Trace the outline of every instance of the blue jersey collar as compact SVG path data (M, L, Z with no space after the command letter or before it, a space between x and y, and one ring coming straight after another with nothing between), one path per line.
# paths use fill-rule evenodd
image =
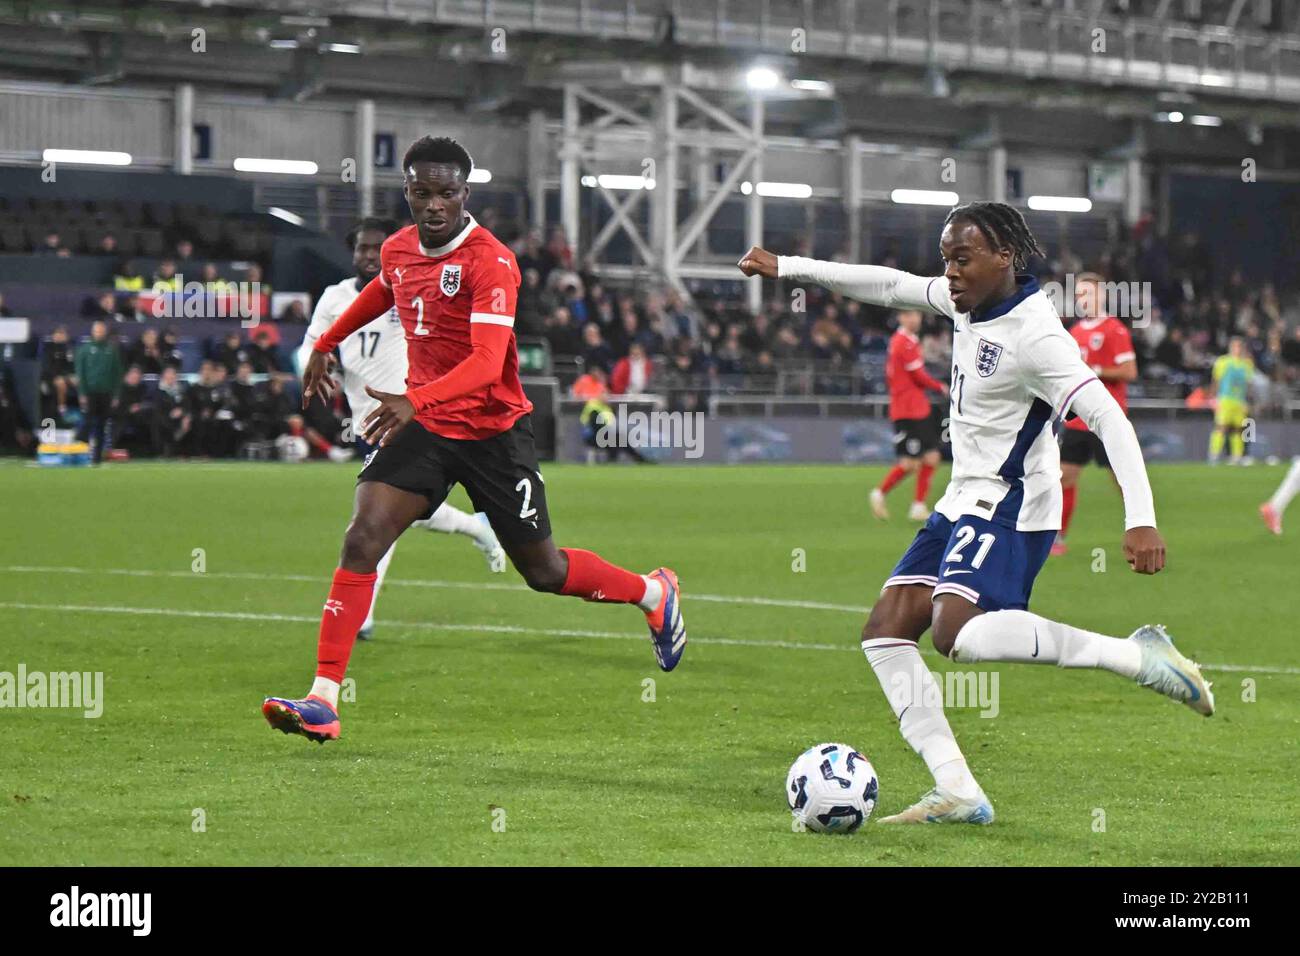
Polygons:
M1035 276L1029 275L1017 275L1015 279L1017 288L1015 293L981 313L971 312L970 317L970 322L980 322L989 321L1003 316L1025 299L1039 290L1039 285Z

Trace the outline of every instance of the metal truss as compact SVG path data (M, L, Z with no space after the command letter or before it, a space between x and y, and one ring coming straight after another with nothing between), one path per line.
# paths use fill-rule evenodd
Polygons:
M563 79L564 105L560 158L561 222L578 255L591 262L595 273L607 276L654 276L687 296L685 278L739 278L734 266L707 257L706 230L726 200L738 194L742 180L757 184L762 178L764 135L764 99L760 93L720 91L709 75L686 65L646 67L629 74L620 70L582 80ZM582 188L592 188L610 211L610 218L595 236L581 236L579 195ZM762 244L763 197L752 187L746 201L746 242L751 245ZM620 232L629 238L638 261L630 266L605 262L602 257L611 240ZM621 192L609 188L597 178L612 173L642 177L645 187ZM687 162L693 162L696 174L691 178L692 212L680 219L678 199ZM758 281L748 283L748 305L757 310L761 291ZM650 205L648 234L643 231L635 215L645 202ZM727 172L715 183L712 171L720 163Z

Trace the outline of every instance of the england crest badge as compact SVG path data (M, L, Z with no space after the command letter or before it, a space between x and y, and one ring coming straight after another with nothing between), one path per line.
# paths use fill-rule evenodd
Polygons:
M978 342L976 356L976 369L979 377L990 377L996 370L1004 347L981 338Z
M440 283L441 290L448 297L454 296L460 289L462 266L458 264L447 264L442 267Z

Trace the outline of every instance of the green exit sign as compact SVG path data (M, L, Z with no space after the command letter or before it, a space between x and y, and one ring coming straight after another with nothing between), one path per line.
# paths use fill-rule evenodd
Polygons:
M521 341L517 343L520 371L525 373L544 374L550 374L550 357L548 345L544 340L534 340L532 341Z

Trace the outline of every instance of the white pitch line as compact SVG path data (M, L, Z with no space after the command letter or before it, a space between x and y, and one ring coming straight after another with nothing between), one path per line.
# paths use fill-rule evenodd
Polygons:
M147 616L167 616L206 619L319 624L320 618L296 615L238 612L66 604L38 604L22 602L0 602L0 609L39 610L79 613L112 613ZM410 628L444 631L466 631L487 633L533 635L648 641L647 635L593 630L537 628L508 625L460 624L429 622L393 621L384 619L380 623L386 628ZM693 638L692 643L787 649L832 651L857 650L856 641L843 645L719 638Z
M237 612L67 604L38 604L22 602L0 602L0 609L68 612L73 613L111 613L150 616L164 616L205 619L319 624L319 617L248 612ZM511 625L457 624L422 621L414 622L384 620L384 627L471 632L646 641L644 634L572 629L531 628ZM743 647L825 651L858 651L857 641L833 644L725 638L692 638L693 643ZM1286 667L1204 663L1203 667L1211 670L1282 675L1300 675L1300 667Z
M17 573L107 575L138 577L165 577L191 579L215 578L219 579L304 582L325 585L329 579L322 575L278 574L254 572L198 572L177 570L126 569L11 565L0 568L0 571ZM686 600L693 601L850 612L857 614L868 614L871 607L787 599L701 594L687 591ZM451 581L431 579L399 579L385 578L385 584L407 587L418 587L529 592L527 585L491 581L475 582Z

